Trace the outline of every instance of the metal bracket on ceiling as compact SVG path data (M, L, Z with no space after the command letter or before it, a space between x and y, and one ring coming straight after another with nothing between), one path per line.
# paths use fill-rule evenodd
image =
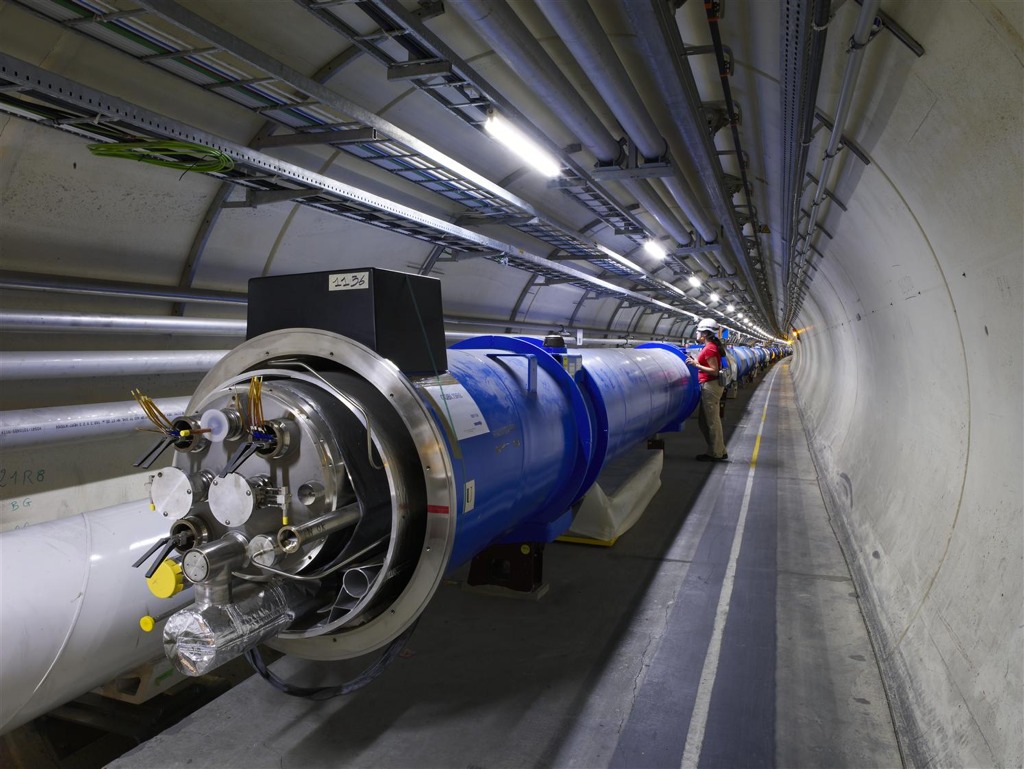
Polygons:
M604 166L597 164L590 174L596 179L615 180L657 177L665 177L674 175L676 170L667 154L659 158L646 158L641 155L633 142L627 138L622 140L623 148L623 162L619 165L612 165Z
M263 191L247 189L245 200L225 202L222 207L226 209L233 208L256 208L265 205L283 202L288 202L317 196L323 194L321 190L310 190L292 189Z
M847 206L830 190L826 188L824 191L824 195L834 201L839 208L844 212L847 212ZM809 172L807 172L806 177L812 184L819 184L819 179Z
M730 124L731 118L728 107L725 101L714 101L710 102L702 102L701 109L707 120L709 130L712 137L719 131ZM737 124L742 124L742 116L741 111L734 101L733 108L733 112ZM720 153L718 154L733 154L731 153Z
M214 47L202 47L170 51L140 56L138 60L149 63L164 60L184 58L192 56L199 56L219 52L221 49Z
M734 148L733 150L718 150L716 154L720 157L731 155L739 155L740 158L744 167L749 168L751 164L750 163L749 155L744 149L737 152Z
M131 9L99 14L93 14L65 20L61 22L64 26L75 28L74 27L90 24L102 24L122 19L136 17L148 12L144 9Z
M467 226L489 224L499 224L513 226L520 226L538 222L537 217L527 215L519 216L508 215L506 216L490 216L486 214L472 213L458 215L454 221L457 226Z
M843 134L840 140L840 149L844 147L849 148L854 155L866 165L871 165L870 159L866 152L853 140ZM834 126L834 122L820 110L815 110L815 118L825 126L830 132Z
M243 89L250 86L257 86L275 82L275 78L269 77L256 77L252 78L228 80L204 84L201 87L205 90L216 92L220 90L237 89Z
M727 194L730 198L741 191L743 188L743 181L738 177L727 173L723 173L723 185Z
M879 8L877 15L883 28L887 30L918 57L922 57L925 52L923 46L890 16ZM858 5L863 5L863 0L856 0Z
M256 149L287 146L326 144L362 144L379 141L380 137L376 129L364 126L350 129L325 131L305 131L276 134L258 138L252 142L251 146Z
M819 229L830 242L836 240L827 229L821 226L821 222L819 222L813 226L816 233ZM803 209L800 209L801 217L800 216L801 221L806 218L808 218L811 214ZM807 240L807 237L810 232L804 232L798 240Z
M824 228L820 222L815 224L815 231L819 230L831 240L834 239L832 234L828 230ZM810 217L810 213L806 209L800 208L801 214L800 220ZM809 233L807 233L799 237L806 238Z
M716 253L722 251L722 245L719 243L700 243L696 246L680 247L672 250L670 255L677 256L685 256L693 254L710 253Z
M685 56L700 55L710 54L715 56L716 50L713 45L705 45L701 46L690 46L684 47L683 52ZM735 67L735 59L731 47L724 45L722 47L724 55L726 73L731 77L734 73Z
M390 64L387 68L387 81L394 82L412 80L423 78L448 75L452 73L453 66L451 62L443 59L432 58L430 59L412 60Z

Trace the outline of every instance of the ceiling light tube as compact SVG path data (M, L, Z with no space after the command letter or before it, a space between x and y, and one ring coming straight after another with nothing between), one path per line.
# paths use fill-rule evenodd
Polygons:
M700 279L694 275L691 275L688 279L689 284L693 287L700 287L701 283Z
M653 257L662 260L666 258L668 252L655 239L648 239L644 244L644 248L647 253Z
M596 244L598 249L604 253L613 260L626 268L634 271L641 276L646 275L646 271L638 265L610 249L600 244Z
M485 122L486 131L529 165L543 175L549 178L558 177L561 172L561 164L549 153L500 115L492 113Z

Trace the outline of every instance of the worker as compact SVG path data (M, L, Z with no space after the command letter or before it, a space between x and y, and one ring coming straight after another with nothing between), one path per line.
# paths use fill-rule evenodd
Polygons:
M725 354L724 346L718 337L719 326L711 317L700 321L696 330L698 342L704 345L695 360L690 353L687 357L687 363L698 369L698 380L701 392L701 404L698 416L699 427L707 443L707 452L696 456L697 461L721 461L729 459L725 446L719 406L725 389L719 380L719 374Z

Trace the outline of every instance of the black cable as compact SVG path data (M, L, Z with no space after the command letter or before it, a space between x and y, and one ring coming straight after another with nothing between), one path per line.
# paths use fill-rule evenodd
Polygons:
M256 646L245 653L245 657L256 672L278 690L290 696L300 697L316 701L322 701L355 692L375 680L394 659L399 655L418 624L418 619L390 644L381 657L354 678L342 684L322 687L304 687L295 685L285 681L269 670Z

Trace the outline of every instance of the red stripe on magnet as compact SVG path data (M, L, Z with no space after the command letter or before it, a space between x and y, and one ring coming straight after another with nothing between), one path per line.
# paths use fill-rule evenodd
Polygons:
M427 513L444 514L449 514L449 506L427 505Z

